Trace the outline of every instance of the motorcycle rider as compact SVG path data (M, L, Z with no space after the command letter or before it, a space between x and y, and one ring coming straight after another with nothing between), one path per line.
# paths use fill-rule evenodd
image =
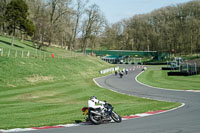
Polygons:
M89 100L88 101L88 107L91 107L95 109L100 108L101 110L105 107L102 105L106 104L106 102L100 101L94 96L91 96ZM97 104L102 104L100 105L95 105Z
M121 72L119 74L121 79L123 76L123 71L119 71Z
M88 107L86 107L82 108L82 112L84 112L83 115L86 115L85 120L90 122L96 125L100 124L104 122L111 122L109 121L113 120L118 123L121 122L121 118L117 113L113 111L113 109L112 105L106 102L107 101L102 102L104 101L99 101L95 96L91 96L89 100L88 101ZM88 116L88 117L86 116L87 114ZM95 105L98 104L99 104L99 105ZM101 107L100 105L101 104Z
M117 76L118 72L119 71L115 70L115 76Z
M128 69L125 69L125 73L128 74Z

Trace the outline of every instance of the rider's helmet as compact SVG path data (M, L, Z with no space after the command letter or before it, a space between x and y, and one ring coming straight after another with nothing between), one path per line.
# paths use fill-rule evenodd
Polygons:
M94 96L91 96L90 99L98 99Z

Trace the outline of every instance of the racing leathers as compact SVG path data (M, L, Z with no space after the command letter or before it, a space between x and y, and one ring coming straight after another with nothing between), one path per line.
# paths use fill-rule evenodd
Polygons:
M89 99L88 102L88 107L93 107L91 108L97 109L98 108L103 109L103 105L106 103L102 101L97 100L99 99L93 98L91 99ZM102 104L100 105L95 105L97 104Z

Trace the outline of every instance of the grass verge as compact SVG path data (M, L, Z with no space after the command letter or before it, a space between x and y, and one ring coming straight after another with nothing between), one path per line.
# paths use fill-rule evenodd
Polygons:
M186 76L168 76L167 73L169 71L160 70L161 66L156 66L158 67L153 66L155 67L148 67L148 70L143 73L138 77L138 81L139 81L145 84L156 87L161 88L171 89L182 90L200 90L200 75Z
M180 105L179 103L162 102L153 100L149 100L120 94L96 86L92 79L100 76L99 71L113 66L106 63L96 58L88 56L78 56L69 58L59 59L46 58L45 60L38 58L19 58L0 56L0 129L4 129L32 127L72 123L76 120L83 120L81 109L83 106L87 106L87 101L90 96L93 95L97 96L101 100L106 100L114 105L116 111L121 115L127 115L149 111L170 109ZM4 38L4 40L0 42L3 47L12 47L4 42L11 41ZM17 41L17 48L28 50L24 45ZM49 51L62 54L63 50L60 50L51 48ZM15 46L11 48L15 48Z
M1 66L0 73L0 80L1 84L0 89L0 120L0 129L7 129L21 127L29 127L72 123L76 120L84 120L80 109L84 106L87 106L87 100L92 95L96 95L99 99L108 101L114 105L116 111L121 115L127 115L155 110L171 109L181 104L176 103L163 102L144 99L115 93L106 89L100 88L93 83L92 78L100 76L98 72L99 70L109 66L109 65L95 58L87 57L80 57L74 60L75 59L59 60L48 60L44 61L36 59L17 59L0 57Z

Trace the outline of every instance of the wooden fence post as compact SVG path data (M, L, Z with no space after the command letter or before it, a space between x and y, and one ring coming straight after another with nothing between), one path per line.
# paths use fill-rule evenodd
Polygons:
M3 56L3 51L4 53L3 47L2 49L1 56Z
M23 50L22 49L22 59L24 55Z
M8 52L8 58L10 55L10 48Z
M3 48L0 48L0 51L2 57L3 55Z
M30 52L28 51L27 56L29 59L30 53Z
M198 64L194 63L195 70L195 74L197 74L197 65Z
M17 49L15 53L15 59L17 56Z

